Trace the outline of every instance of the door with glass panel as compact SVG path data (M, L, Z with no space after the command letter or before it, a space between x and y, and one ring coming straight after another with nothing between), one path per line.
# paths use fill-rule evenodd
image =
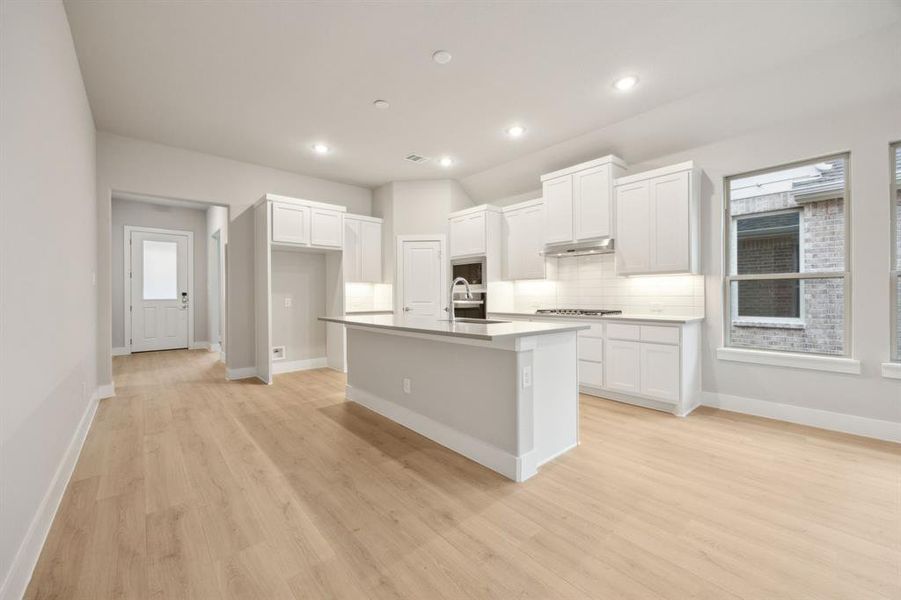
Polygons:
M189 236L185 234L175 234L140 231L131 231L131 263L131 346L133 352L185 348L189 346L188 332L190 311L188 258L189 252Z

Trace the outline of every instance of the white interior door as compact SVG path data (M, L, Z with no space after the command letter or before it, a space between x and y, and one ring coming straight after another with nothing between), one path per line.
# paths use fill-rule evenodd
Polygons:
M184 348L189 347L189 307L192 300L189 296L189 235L131 231L131 342L132 352Z
M441 292L442 272L441 242L436 240L426 241L402 241L403 277L403 286L402 309L405 314L419 316L429 316L439 319L443 317Z

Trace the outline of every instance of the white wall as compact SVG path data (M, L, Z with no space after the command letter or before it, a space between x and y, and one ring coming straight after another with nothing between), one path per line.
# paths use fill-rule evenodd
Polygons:
M286 346L286 360L291 361L326 357L326 324L317 318L326 314L326 258L324 254L320 254L272 250L271 255L272 346ZM291 307L285 306L285 298L290 298Z
M227 205L231 220L227 256L227 361L230 368L253 367L253 214L246 209L267 192L347 206L348 212L366 215L371 213L371 190L364 188L320 179L98 131L97 138L97 166L99 290L98 315L98 379L104 383L112 380L109 341L111 337L110 222L110 200L112 191L125 192Z
M96 290L92 279L96 269L95 140L94 126L64 10L61 2L1 2L0 69L3 78L0 87L0 375L0 597L18 598L23 592L79 450L96 398Z
M891 421L901 421L901 383L881 377L880 366L890 356L889 295L890 244L889 143L901 139L901 95L851 106L830 114L809 116L765 127L755 132L691 148L691 136L686 136L685 150L635 162L629 153L623 154L631 173L690 159L704 171L701 189L702 215L702 269L705 276L705 314L703 348L703 390L707 392ZM863 374L852 375L720 361L714 355L723 342L722 253L722 184L724 176L843 151L850 151L852 290L852 356L863 362ZM490 179L495 182L517 180L513 187L530 189L542 174L547 152L540 157L528 156L472 178L473 182ZM648 135L643 120L632 123L634 136ZM620 125L616 135L620 138L629 137L629 123ZM609 148L598 147L594 156L606 154Z
M126 347L124 317L126 309L124 303L124 269L126 258L124 246L124 229L125 225L192 231L194 235L193 262L194 286L194 297L191 301L194 308L194 341L199 342L208 340L207 261L208 246L206 242L207 216L205 210L113 198L111 208L112 230L111 242L112 348Z

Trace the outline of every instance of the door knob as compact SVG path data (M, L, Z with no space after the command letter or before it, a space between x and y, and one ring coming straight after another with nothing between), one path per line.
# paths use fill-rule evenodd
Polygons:
M412 310L411 307L404 307L404 312L410 312Z

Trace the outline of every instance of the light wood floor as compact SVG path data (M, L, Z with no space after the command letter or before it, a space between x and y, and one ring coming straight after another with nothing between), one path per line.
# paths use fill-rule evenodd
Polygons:
M901 453L898 446L707 409L684 419L586 396L582 397L582 446L543 468L531 481L518 485L358 406L343 401L343 375L326 370L280 375L270 387L249 381L226 383L223 369L208 352L177 351L114 358L117 397L102 402L27 593L27 598L151 598L252 599L381 598L828 599L901 598Z

